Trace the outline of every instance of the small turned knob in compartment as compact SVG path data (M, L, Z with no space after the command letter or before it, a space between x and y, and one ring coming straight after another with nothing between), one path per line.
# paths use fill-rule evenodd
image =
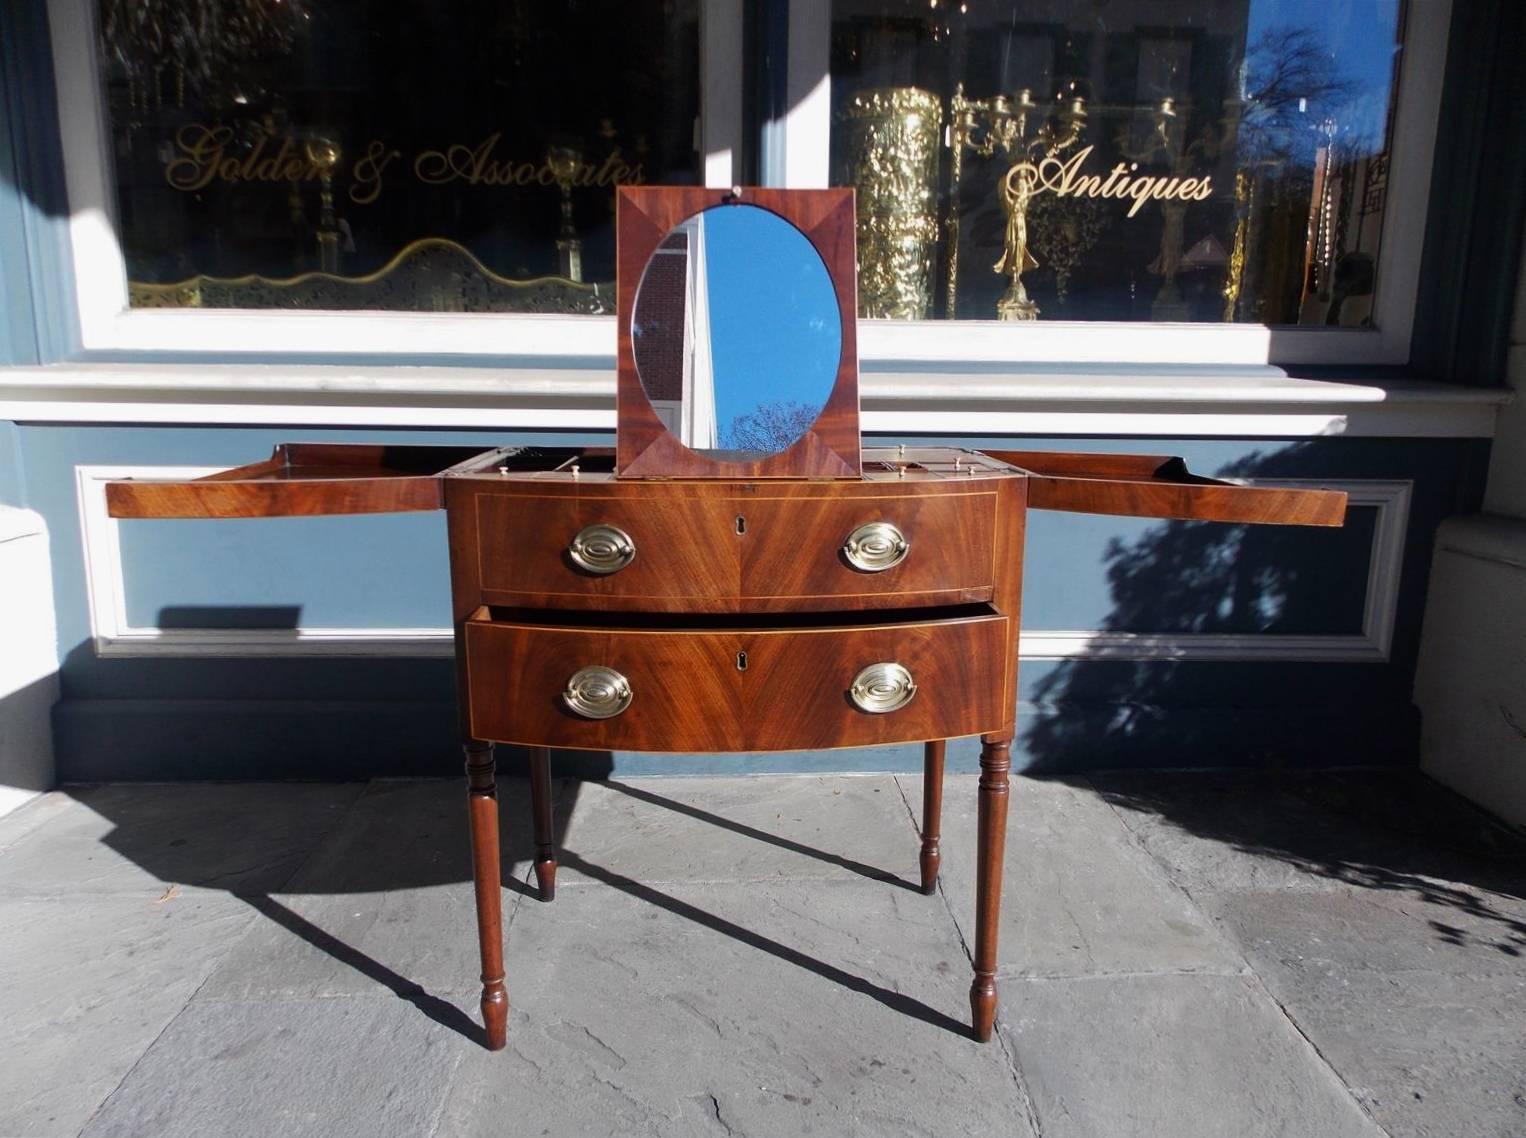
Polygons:
M615 573L631 564L636 554L635 544L628 534L617 526L601 523L585 527L574 536L568 547L568 555L578 567L590 573L604 575Z
M605 666L588 666L579 670L570 678L562 695L563 702L574 713L587 719L607 719L619 715L628 708L633 698L633 692L628 680L620 672Z
M917 687L908 669L896 662L880 662L868 666L858 673L849 689L850 700L862 711L877 714L893 712L907 705L916 693Z
M877 572L890 569L904 560L909 550L909 542L893 523L877 521L859 526L848 535L841 548L842 555L853 568L866 572Z

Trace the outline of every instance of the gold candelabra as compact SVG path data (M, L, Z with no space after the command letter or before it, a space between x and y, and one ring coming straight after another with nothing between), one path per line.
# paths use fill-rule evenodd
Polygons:
M956 312L959 225L957 195L965 150L986 159L998 153L1015 160L997 184L1006 218L1002 255L992 268L1011 277L1011 283L995 307L1001 320L1035 320L1039 314L1038 305L1028 297L1021 274L1039 265L1031 253L1028 226L1030 205L1039 188L1039 163L1058 156L1079 142L1088 120L1084 97L1070 90L1048 105L1035 101L1031 89L1021 89L1014 98L999 94L983 100L968 100L960 83L951 101L951 178L955 199L949 217L948 310L951 316Z
M577 234L573 217L572 191L582 160L582 154L577 148L565 145L554 145L548 148L546 161L561 194L560 209L561 222L556 244L559 256L559 270L562 277L573 282L582 282L581 241Z

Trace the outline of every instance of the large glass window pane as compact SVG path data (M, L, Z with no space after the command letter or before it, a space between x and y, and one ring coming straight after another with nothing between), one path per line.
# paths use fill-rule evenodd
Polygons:
M630 5L613 0L443 0L415 5L349 0L98 0L98 23L121 238L133 306L601 313L614 310L613 187L622 183L698 181L699 0Z
M833 180L858 187L861 314L869 317L1235 322L1353 327L1371 325L1403 13L1395 0L832 0Z

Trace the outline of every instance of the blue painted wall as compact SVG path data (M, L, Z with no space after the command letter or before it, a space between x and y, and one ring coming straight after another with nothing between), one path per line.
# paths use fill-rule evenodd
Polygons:
M276 442L314 439L471 443L604 441L599 436L417 431L21 425L10 433L30 505L45 515L52 529L65 695L57 713L59 769L64 779L364 775L454 771L453 672L446 658L99 658L90 639L74 474L75 465L232 465L263 457ZM1033 660L1022 668L1020 764L1054 770L1143 765L1315 765L1412 762L1415 720L1409 694L1431 535L1466 487L1484 448L1471 440L908 439L892 441L1180 453L1199 471L1237 477L1414 480L1395 648L1388 664ZM1350 635L1360 629L1375 511L1357 509L1343 531L1169 523L1040 512L1030 514L1025 629ZM179 627L412 627L448 625L448 577L441 515L213 522L123 522L122 547L130 621ZM916 747L804 755L734 756L581 756L566 760L585 773L914 768L921 760ZM955 764L973 764L974 750L963 744L952 751Z

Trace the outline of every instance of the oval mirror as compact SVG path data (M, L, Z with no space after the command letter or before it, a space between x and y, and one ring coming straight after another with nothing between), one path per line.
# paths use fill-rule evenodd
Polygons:
M716 457L750 458L782 452L807 433L825 407L835 384L842 352L841 314L829 271L809 239L791 223L760 206L729 204L709 208L682 222L667 235L645 265L632 313L632 351L643 391L667 429L683 444L695 450L727 452Z

